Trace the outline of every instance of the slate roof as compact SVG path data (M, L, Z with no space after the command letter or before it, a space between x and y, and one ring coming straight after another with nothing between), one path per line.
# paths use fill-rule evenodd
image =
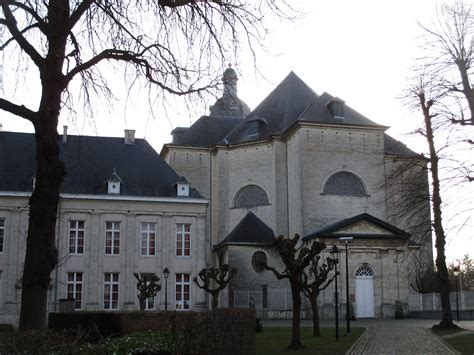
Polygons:
M268 226L251 211L249 211L246 215L228 235L225 239L215 246L216 250L228 245L272 245L275 237L273 230Z
M176 197L176 184L180 177L144 139L136 139L134 144L125 144L123 138L83 136L67 135L67 143L60 143L61 157L66 166L67 173L61 189L62 193L106 195L107 189L106 181L114 173L122 179L121 195L160 197ZM0 132L0 191L32 192L32 180L35 174L35 156L36 152L34 135L26 133ZM202 198L195 189L190 189L190 198Z
M237 125L245 119L243 118L220 117L203 116L190 127L188 128L179 127L172 132L173 136L173 144L194 146L203 147L209 147L219 142ZM181 134L176 134L176 131L181 131Z
M330 102L344 101L325 92L321 95L317 95L306 83L293 72L290 72L284 80L245 118L215 117L203 116L189 128L178 128L184 132L180 135L174 135L173 144L209 147L216 144L236 144L266 139L273 135L285 134L289 130L297 123L315 123L348 126L354 126L378 128L385 131L388 127L378 124L344 104L344 119L336 118L330 113L329 106ZM400 142L384 133L386 153L390 154L415 157L419 156ZM249 128L256 120L260 123L258 134L249 136Z
M398 239L409 239L410 234L402 230L367 213L363 213L337 222L327 226L322 227L301 239L304 241L308 241L312 239L321 237L328 238L337 238L348 235L348 233L338 233L338 231L355 223L364 220L382 228L390 232L391 234L360 233L351 233L349 234L355 238L362 238L371 239L375 238Z

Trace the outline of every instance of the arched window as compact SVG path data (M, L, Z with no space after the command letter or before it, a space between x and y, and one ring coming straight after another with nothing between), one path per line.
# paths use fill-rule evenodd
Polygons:
M374 275L372 268L369 266L364 265L360 267L356 270L355 276L360 277L373 277Z
M234 208L241 208L257 206L264 205L268 205L269 203L268 197L265 191L260 187L256 185L247 185L240 189L237 193L234 199Z
M261 251L256 251L252 256L252 257L251 261L253 269L258 273L262 273L266 269L263 267L267 265L267 257L265 253Z
M332 175L328 180L325 185L323 190L324 194L338 195L367 196L364 185L360 179L355 175L351 173L343 171L344 172L338 172Z

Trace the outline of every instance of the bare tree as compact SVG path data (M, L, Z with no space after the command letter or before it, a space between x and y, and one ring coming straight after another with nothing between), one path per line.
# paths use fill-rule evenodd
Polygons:
M140 310L143 311L146 307L146 300L155 297L161 289L161 285L159 284L160 278L156 274L152 273L143 273L141 274L135 273L133 274L137 281L137 287L138 293L137 297L139 301Z
M271 271L275 276L279 280L287 279L290 283L292 295L292 301L293 305L292 314L292 339L287 348L293 350L304 349L305 347L301 342L300 325L301 295L305 286L304 277L305 270L321 251L325 249L326 245L320 242L313 242L310 247L305 246L299 242L301 237L297 234L292 238L286 238L281 235L274 240L273 244L278 252L285 267L284 272L278 272L275 268L268 265L261 265L267 270Z
M218 305L219 295L221 291L225 289L232 280L235 275L238 271L236 269L231 267L227 264L223 264L216 268L212 267L207 269L205 268L198 273L198 277L194 277L193 280L197 286L205 291L211 295L212 299L212 310L217 309Z
M409 96L412 100L412 105L420 109L423 116L423 127L418 131L425 137L429 150L429 157L431 181L431 196L432 218L432 225L435 236L436 259L435 261L438 285L441 300L442 318L439 326L445 328L454 327L449 299L449 280L445 254L446 236L443 224L440 173L440 163L439 151L435 144L435 136L437 131L443 127L438 122L444 118L436 112L436 106L440 103L447 93L440 86L433 85L428 76L420 75L416 80L409 90Z
M426 46L428 57L423 59L427 70L437 81L437 85L445 90L452 98L454 102L458 102L462 97L467 103L467 107L457 112L450 110L449 119L454 123L474 125L474 89L470 80L474 62L474 8L472 4L457 0L454 4L445 4L441 6L437 21L432 27L422 26L428 35Z
M237 55L239 44L248 43L252 54L254 44L259 42L265 32L261 22L267 11L286 18L291 10L284 1L268 0L257 1L217 0L166 0L150 1L112 0L106 1L92 0L72 1L58 0L42 1L38 0L20 1L0 0L1 9L0 24L5 30L4 41L0 48L5 53L21 52L25 66L37 70L41 92L37 108L27 107L23 97L0 98L0 109L27 120L33 124L36 138L36 184L30 199L30 216L23 278L20 323L20 329L40 328L45 325L47 292L51 272L57 263L57 251L55 245L55 227L61 184L66 173L64 165L60 160L57 127L59 115L63 107L72 109L74 101L68 87L75 80L79 80L84 102L89 103L92 95L101 93L108 99L113 93L100 69L107 62L123 63L133 71L124 73L131 85L143 78L161 94L166 93L177 95L200 94L216 87L218 72L213 64L216 56L226 62Z
M318 254L311 262L308 273L303 272L302 276L303 292L310 302L312 310L313 326L313 336L320 336L320 324L319 313L317 303L317 299L321 291L326 289L336 277L336 272L332 277L328 278L329 274L335 267L335 260L330 257L326 257L326 263L319 265L321 257Z

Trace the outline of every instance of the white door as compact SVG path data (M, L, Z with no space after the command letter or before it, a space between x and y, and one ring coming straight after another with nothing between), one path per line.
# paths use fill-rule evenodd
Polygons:
M369 318L375 316L374 309L374 291L373 272L371 268L367 266L361 266L356 272L356 314L356 318Z

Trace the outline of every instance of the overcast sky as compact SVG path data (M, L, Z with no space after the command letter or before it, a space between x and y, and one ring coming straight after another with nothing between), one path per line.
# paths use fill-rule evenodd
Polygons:
M346 104L373 120L392 128L387 132L419 152L425 149L423 140L407 135L417 117L404 108L399 98L407 87L407 80L411 75L410 69L414 64L414 59L422 55L421 47L423 32L417 22L428 26L435 20L438 0L405 0L391 1L369 0L333 0L329 1L311 0L295 0L294 6L307 14L293 24L277 22L267 23L271 34L265 42L268 51L258 51L257 63L263 76L256 75L252 59L244 54L240 63L232 63L239 75L238 94L252 109L292 70L306 82L316 93L321 94L325 91L344 100ZM152 116L146 94L125 100L125 90L118 80L114 93L119 99L111 110L99 110L93 122L76 119L72 122L70 117L62 116L59 132L64 124L68 125L70 134L113 136L122 136L125 128L136 129L138 138L145 137L159 153L163 144L172 140L169 134L175 126L188 126L206 112L206 106L213 104L213 99L195 108L194 112L190 112L184 107L169 107L165 113L155 107ZM446 214L449 233L447 249L448 259L458 259L469 250L474 251L474 228L466 228L459 233L454 231L454 222L450 222L451 217ZM20 119L11 117L0 111L0 120L4 130L32 132L30 124ZM4 73L6 78L15 76L11 73ZM4 86L9 85L9 81L5 81Z

